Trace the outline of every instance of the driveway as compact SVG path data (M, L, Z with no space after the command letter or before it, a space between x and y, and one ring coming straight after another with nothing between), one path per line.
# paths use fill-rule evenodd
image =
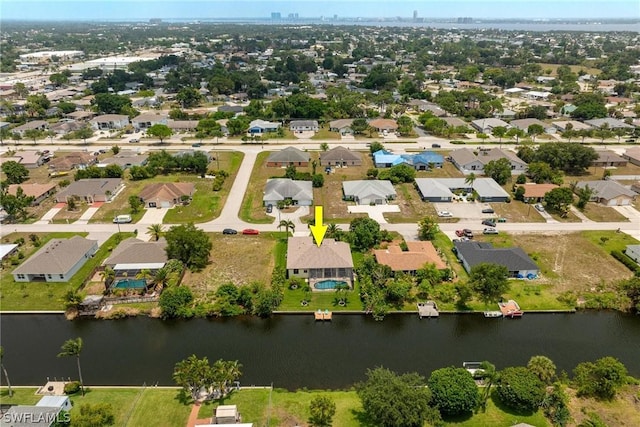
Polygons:
M614 206L613 208L632 222L638 224L638 228L640 231L640 212L632 206Z
M66 206L66 203L58 203L43 215L40 220L36 221L35 224L49 224L52 219Z
M139 224L147 225L154 224L162 224L164 216L165 216L169 208L150 208L146 210L146 211L143 217L136 223Z
M293 135L298 139L311 139L315 134L315 132L311 131L305 131L301 132L297 132Z
M348 206L348 213L365 213L372 219L376 221L381 224L386 224L387 222L383 215L385 213L400 212L400 209L398 205L377 205L373 206L367 205L356 205L352 206Z
M78 220L73 223L76 224L87 224L89 221L93 216L99 209L103 204L103 202L95 202L84 212Z
M453 202L451 203L434 203L435 211L448 211L452 213L453 217L463 219L475 219L479 220L487 218L492 218L496 216L496 214L486 214L482 213L483 209L491 208L490 203L472 202Z

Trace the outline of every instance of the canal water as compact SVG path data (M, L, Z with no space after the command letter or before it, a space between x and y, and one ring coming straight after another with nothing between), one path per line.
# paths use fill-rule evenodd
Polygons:
M211 361L221 358L239 360L243 367L242 385L269 385L289 389L306 388L346 388L363 379L367 368L383 366L399 372L415 371L426 376L434 369L447 366L461 366L462 362L489 360L499 368L525 364L532 355L546 355L554 361L560 370L570 371L578 363L610 355L619 358L634 376L640 377L640 317L612 312L590 312L573 314L527 314L521 319L489 319L479 315L443 315L438 319L420 319L415 315L389 315L382 323L361 315L334 315L332 322L315 322L312 315L283 315L268 319L245 317L222 319L196 319L184 321L165 321L140 317L113 321L95 320L66 321L61 315L4 315L0 317L0 343L5 349L4 362L13 383L19 385L42 385L46 379L76 377L75 359L56 357L64 340L80 336L85 341L81 359L85 383L96 385L135 385L148 384L173 385L171 377L174 364L194 353Z

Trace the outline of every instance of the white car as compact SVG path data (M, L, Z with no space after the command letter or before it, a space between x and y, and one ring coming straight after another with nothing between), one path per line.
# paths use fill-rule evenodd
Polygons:
M540 203L538 203L534 205L535 209L539 211L540 212L544 212L545 210L544 206Z
M494 228L490 227L483 229L483 234L499 234L498 230Z
M452 213L448 211L438 211L437 215L440 217L453 217Z

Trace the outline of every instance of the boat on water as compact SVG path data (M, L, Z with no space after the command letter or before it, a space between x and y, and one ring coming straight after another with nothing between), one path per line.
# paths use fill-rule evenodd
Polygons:
M483 313L485 318L492 318L503 317L503 313L500 311L486 311Z

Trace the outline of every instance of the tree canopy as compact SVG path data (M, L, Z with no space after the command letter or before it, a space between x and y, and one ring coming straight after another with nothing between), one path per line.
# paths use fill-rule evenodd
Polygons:
M619 388L626 383L627 377L627 370L625 366L615 358L611 357L605 357L593 362L584 362L577 365L573 372L575 376L573 380L577 387L578 391L578 395L598 398L605 400L610 400L614 398Z
M470 275L469 284L474 291L478 294L480 300L486 304L498 301L502 295L509 291L508 275L508 271L506 267L502 265L490 263L480 263L472 267Z
M479 398L478 388L471 374L464 368L447 367L433 371L430 376L427 383L432 395L432 403L440 410L441 414L449 416L472 412L476 408Z
M29 178L29 171L24 165L12 160L2 163L1 168L2 172L6 175L6 180L8 184L21 184Z
M509 367L501 371L498 383L498 391L501 401L505 404L515 409L526 412L535 412L541 405L545 396L545 389L544 385L536 375L525 367Z
M201 269L207 264L212 247L211 241L206 233L202 230L195 227L193 223L171 227L165 234L167 242L166 250L168 258L181 260L188 268L194 270Z

